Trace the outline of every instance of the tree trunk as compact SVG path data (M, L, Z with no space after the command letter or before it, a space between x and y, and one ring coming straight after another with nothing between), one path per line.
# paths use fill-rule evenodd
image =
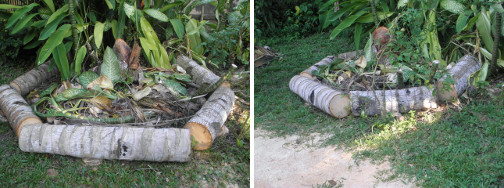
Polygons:
M328 56L326 57L317 63L300 73L300 75L309 78L313 78L312 75L312 71L318 70L320 66L327 66L331 64L334 61L335 57L333 56Z
M458 98L462 94L463 94L470 83L469 77L481 68L481 65L476 58L470 55L466 55L460 59L458 63L454 65L454 67L449 70L448 73L453 81L454 85L450 83L446 80L450 77L445 76L437 82L436 87L437 92L436 92L438 100L442 102L447 102L452 101Z
M306 101L327 113L337 118L341 118L345 117L349 114L350 106L350 98L345 94L339 91L333 89L309 78L297 75L290 80L289 85L291 91L297 94Z
M23 96L27 94L36 87L40 85L43 82L52 77L57 76L58 70L54 67L52 71L48 71L49 65L49 61L34 69L33 69L26 73L20 76L10 83L10 86L18 92Z
M155 128L119 127L91 126L62 125L40 124L33 124L22 127L19 137L19 146L22 151L27 152L48 153L52 154L67 155L75 157L101 159L137 160L154 161L169 161L186 162L190 160L191 146L191 139L188 129L166 128L159 129Z
M213 93L202 107L196 114L193 118L191 118L184 128L188 128L190 130L193 141L193 149L198 150L205 150L209 148L212 144L221 131L223 125L230 113L231 109L234 104L235 97L234 93L231 89L229 83L224 82L217 90L216 89Z
M385 112L396 112L405 113L414 110L425 110L431 108L437 108L436 98L433 94L433 89L429 89L424 86L420 87L416 87L404 89L392 90L375 90L377 100L373 92L374 91L350 91L350 101L352 101L351 109L353 116L360 116L362 112L367 115L372 116L381 114L381 105L385 107Z
M20 94L13 89L8 85L4 85L0 87L0 108L9 122L12 128L16 133L19 138L19 133L22 127L27 125L34 124L42 124L41 120L35 115L30 107L27 103L21 96Z
M201 86L203 85L207 85L208 86L213 84L217 82L220 78L220 77L214 74L214 73L207 69L201 66L196 62L188 57L183 55L181 55L177 57L177 64L187 71L186 72L192 76L192 80L197 84Z

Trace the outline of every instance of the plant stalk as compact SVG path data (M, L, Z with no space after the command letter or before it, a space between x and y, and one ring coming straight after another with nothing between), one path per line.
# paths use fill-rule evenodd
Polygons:
M492 52L492 57L490 69L488 70L489 74L488 72L489 76L492 72L497 66L497 60L499 55L498 50L500 37L501 31L501 20L502 14L496 11L495 13L496 19L495 27L494 38L494 44Z
M68 1L69 5L69 10L71 22L72 34L74 46L73 44L74 54L75 55L76 55L78 50L78 35L77 26L75 16L75 9L74 0L70 0Z

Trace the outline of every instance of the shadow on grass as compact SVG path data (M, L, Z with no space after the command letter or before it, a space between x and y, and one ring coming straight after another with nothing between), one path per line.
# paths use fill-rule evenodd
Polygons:
M278 52L287 55L281 59L273 61L266 67L256 69L255 82L255 120L257 128L272 131L278 135L292 134L307 135L314 132L330 134L330 138L326 140L326 145L337 145L353 152L356 160L365 159L371 159L376 162L390 161L392 169L388 172L384 172L381 179L386 181L398 177L415 181L418 185L429 187L497 187L504 185L504 119L504 108L502 91L498 97L483 97L464 106L462 110L448 110L444 112L429 112L417 113L413 112L405 115L405 120L399 121L392 117L370 117L366 118L358 117L349 117L341 119L335 119L313 107L304 103L302 99L289 90L288 85L290 78L328 55L333 55L352 50L349 38L340 38L333 41L328 40L328 34L317 34L297 41L273 43L270 47Z

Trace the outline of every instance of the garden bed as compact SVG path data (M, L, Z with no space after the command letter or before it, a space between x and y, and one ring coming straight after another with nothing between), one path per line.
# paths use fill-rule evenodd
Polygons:
M151 122L128 124L129 123L109 124L105 121L101 123L94 123L94 121L77 121L77 123L52 121L53 124L43 123L29 105L27 98L22 98L40 85L57 76L57 70L48 71L49 67L47 63L32 70L12 81L10 85L4 85L0 87L0 108L19 138L19 146L22 151L29 152L58 154L84 158L107 159L186 162L190 159L191 149L202 150L208 149L221 131L234 103L234 93L227 82L220 83L221 79L206 68L202 67L192 60L184 56L178 56L176 65L185 70L191 76L193 83L200 86L218 84L219 86L210 96L202 106L194 115L188 114L176 115L185 117L184 127L176 127ZM157 122L163 122L165 116L158 116ZM188 100L198 100L193 98Z
M368 115L378 115L384 113L405 113L414 110L423 110L437 108L439 103L449 102L459 97L468 88L471 75L480 69L481 65L476 58L470 55L466 55L459 60L454 66L447 70L447 74L440 79L433 86L421 86L405 88L391 89L375 89L374 85L370 87L362 87L365 89L356 89L351 87L351 83L347 84L346 90L335 88L317 79L312 73L319 70L319 67L326 66L330 66L337 57L332 56L328 56L294 77L290 81L289 86L290 90L298 95L312 105L337 118L347 117L350 113L355 116ZM339 59L350 59L355 58L355 52L349 52L338 55ZM340 81L350 80L349 75L347 78L343 77Z

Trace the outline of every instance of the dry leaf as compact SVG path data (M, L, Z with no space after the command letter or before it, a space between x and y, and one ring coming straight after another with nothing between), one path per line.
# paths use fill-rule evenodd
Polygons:
M128 60L128 65L129 69L132 69L136 70L140 67L139 60L140 56L141 48L136 41L135 41L134 45Z
M355 64L363 69L367 66L367 61L365 57L363 56L361 56L357 61L356 59Z
M89 84L88 84L87 88L88 90L94 88L94 85L98 84L99 87L103 89L107 89L112 90L113 88L113 84L112 80L104 75L102 75L93 81Z
M136 101L137 101L150 94L152 90L150 87L148 87L144 88L145 89L139 91L133 92L132 98Z
M131 52L131 50L129 46L125 41L120 38L117 38L116 43L115 41L114 48L113 46L114 51L119 58L123 61L127 61L129 59Z
M108 111L112 111L111 100L104 96L96 96L98 97L91 98L90 101L91 103L100 109L104 109Z

